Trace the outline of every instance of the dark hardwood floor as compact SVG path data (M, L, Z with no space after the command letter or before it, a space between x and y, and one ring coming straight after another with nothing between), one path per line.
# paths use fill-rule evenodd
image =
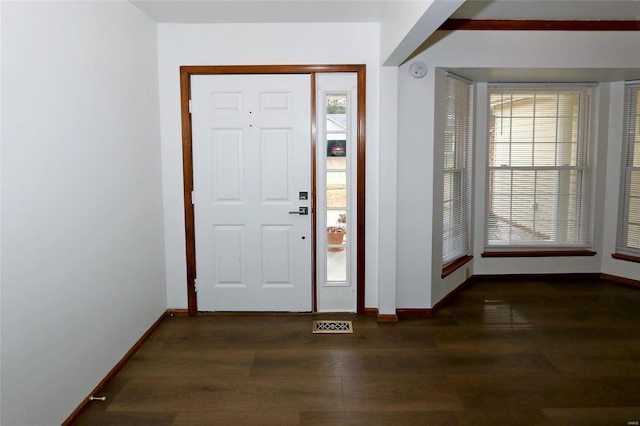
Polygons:
M106 401L94 401L78 420L77 425L530 425L629 425L640 421L640 289L597 280L555 281L477 282L453 298L449 304L432 318L403 319L398 323L377 324L375 318L344 315L222 316L172 317L166 319L147 342L100 394ZM352 319L354 334L311 334L313 319Z

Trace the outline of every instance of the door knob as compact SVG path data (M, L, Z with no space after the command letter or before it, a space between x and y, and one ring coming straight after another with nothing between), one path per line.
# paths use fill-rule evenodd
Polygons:
M289 214L307 215L308 215L308 207L298 207L300 208L296 211L290 211Z

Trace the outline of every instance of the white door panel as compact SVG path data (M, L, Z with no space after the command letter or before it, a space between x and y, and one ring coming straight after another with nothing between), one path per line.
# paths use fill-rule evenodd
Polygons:
M299 191L311 191L310 114L310 75L203 75L192 77L192 117L197 283L199 309L203 311L310 311L312 299L311 274L311 216L289 214L301 206L311 208L309 200L299 200Z

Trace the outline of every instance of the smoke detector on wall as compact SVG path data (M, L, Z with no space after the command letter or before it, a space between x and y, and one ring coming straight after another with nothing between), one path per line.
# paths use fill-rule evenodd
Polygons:
M427 73L427 67L425 63L421 62L414 62L409 66L409 71L413 77L417 78L421 78L425 76Z

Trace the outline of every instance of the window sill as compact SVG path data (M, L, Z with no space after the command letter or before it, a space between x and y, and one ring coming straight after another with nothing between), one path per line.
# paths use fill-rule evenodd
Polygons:
M445 278L459 268L473 259L473 256L466 255L449 263L442 268L441 278Z
M489 258L516 257L551 257L574 256L594 256L598 253L588 250L531 250L529 251L495 251L483 252L480 256Z
M640 263L640 257L636 256L629 255L616 253L612 253L612 258L619 260L627 261L631 262Z

